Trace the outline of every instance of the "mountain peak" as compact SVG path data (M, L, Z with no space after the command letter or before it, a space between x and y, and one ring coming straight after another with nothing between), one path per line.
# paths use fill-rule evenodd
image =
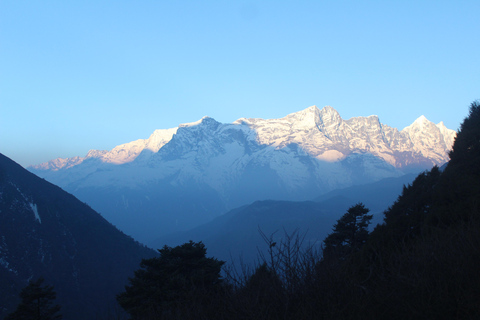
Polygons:
M290 114L285 117L288 117L296 115L303 116L308 115L315 114L319 112L319 108L316 106L314 105L307 108Z
M322 116L323 117L327 116L335 118L341 118L340 115L337 110L330 106L326 106L320 110L320 113Z
M442 120L441 122L439 122L436 126L442 129L444 128L448 129L447 128Z
M419 130L421 130L426 127L433 125L435 126L435 124L434 124L427 119L424 115L422 115L416 119L412 124L404 128L402 131Z
M303 110L290 114L283 118L285 120L292 123L296 128L307 129L312 128L317 126L319 119L320 110L314 105Z
M313 105L305 109L304 110L304 111L315 112L319 110L319 108L315 105Z
M323 127L329 127L333 125L336 126L340 124L343 120L337 110L330 106L325 106L319 113L319 119Z
M430 123L430 121L423 115L421 115L421 116L417 118L414 122L414 124L421 124Z
M210 126L212 125L217 126L221 123L218 122L214 119L208 116L204 116L199 120L194 122L181 124L180 123L179 127L191 127L201 125L206 125Z
M335 109L332 107L328 105L326 106L321 110L324 112L337 112L336 109Z
M415 120L417 121L421 121L424 122L429 120L423 115L422 115Z

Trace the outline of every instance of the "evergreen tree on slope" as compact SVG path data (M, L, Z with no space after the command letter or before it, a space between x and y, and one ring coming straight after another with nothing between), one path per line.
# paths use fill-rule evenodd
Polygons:
M361 202L348 209L346 213L340 218L334 226L332 233L328 235L324 241L324 258L330 258L334 257L342 259L348 255L359 250L361 246L365 243L368 237L368 227L374 215L368 215L369 209L365 207Z
M44 278L39 278L38 280L30 282L20 293L21 301L16 310L5 318L5 320L53 320L62 319L62 315L58 314L61 308L59 305L53 305L56 295L52 286L47 285L43 286Z

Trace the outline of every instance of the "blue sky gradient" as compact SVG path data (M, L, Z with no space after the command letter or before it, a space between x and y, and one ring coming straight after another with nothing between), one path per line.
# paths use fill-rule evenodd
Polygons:
M443 121L447 127L456 130L468 111L469 104L480 97L480 18L480 1L113 1L0 1L0 151L26 167L59 157L83 156L91 149L110 149L119 144L146 138L156 129L176 127L181 123L196 121L206 114L221 122L231 122L241 117L260 118L278 118L314 105L334 107L344 119L359 116L378 115L382 123L402 129L421 115L436 123Z

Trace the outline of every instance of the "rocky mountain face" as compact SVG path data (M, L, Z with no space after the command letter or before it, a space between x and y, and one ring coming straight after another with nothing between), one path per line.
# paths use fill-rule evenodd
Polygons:
M140 240L146 242L163 234L193 227L210 220L228 210L254 201L267 199L300 201L312 199L332 190L375 181L388 177L397 177L409 172L417 172L448 161L448 152L455 136L455 131L447 129L442 123L435 125L422 116L402 131L380 123L378 116L360 117L343 120L335 109L328 107L321 109L313 106L280 119L252 119L242 118L230 124L222 124L207 116L195 123L183 124L177 128L155 131L149 139L136 141L118 146L110 151L90 151L85 158L57 159L28 169L71 192L90 205L122 230Z
M128 279L138 267L142 258L152 257L156 254L151 250L144 247L118 230L87 205L83 203L70 194L29 172L8 158L0 154L0 318L14 310L19 301L19 293L28 282L43 277L47 285L53 285L57 295L56 302L62 306L61 312L65 319L84 319L105 318L114 308L115 296L123 290Z

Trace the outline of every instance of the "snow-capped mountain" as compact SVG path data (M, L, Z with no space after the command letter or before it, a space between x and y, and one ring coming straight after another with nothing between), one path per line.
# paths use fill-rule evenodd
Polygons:
M176 133L177 129L176 127L171 129L155 130L153 134L147 139L141 139L117 146L110 151L102 150L90 150L84 158L78 157L63 159L65 158L59 158L33 167L36 169L45 170L51 170L55 171L61 169L67 169L79 165L84 161L91 158L99 159L105 163L122 164L130 162L136 159L142 151L150 151L155 154L162 147L171 140L172 136Z
M445 163L456 133L441 124L435 125L422 116L402 131L380 123L378 116L360 117L343 120L336 110L328 106L322 109L313 106L280 119L252 119L242 118L230 124L222 124L209 117L171 129L155 131L149 138L120 145L109 151L90 151L85 158L58 159L30 168L34 173L66 189L91 205L124 231L146 242L150 232L167 232L180 228L191 227L208 220L229 209L258 200L270 199L287 200L307 200L334 189L376 181L383 178L399 176L410 171L418 171Z

